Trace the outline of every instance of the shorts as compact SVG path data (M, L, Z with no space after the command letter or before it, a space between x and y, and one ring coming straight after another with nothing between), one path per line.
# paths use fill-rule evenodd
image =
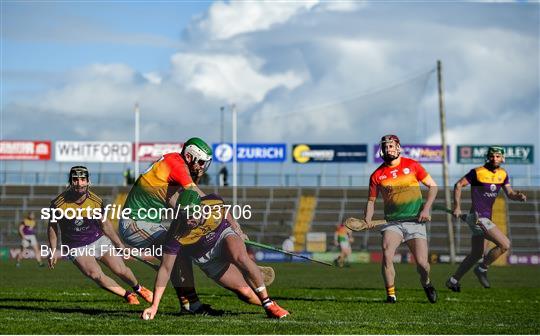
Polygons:
M484 217L482 217L478 218L477 222L473 221L475 220L475 216L468 214L466 218L466 221L472 233L472 236L484 236L486 232L492 229L497 226L488 218Z
M170 222L155 223L141 220L127 219L122 218L119 222L119 232L120 236L125 243L136 248L147 248L165 239L168 227L170 226Z
M84 256L93 256L98 260L105 255L113 252L114 247L111 241L107 236L103 235L95 241L87 245L75 248L71 248L69 251L68 260L75 261L77 257Z
M382 226L381 233L388 231L392 231L397 233L402 236L403 242L413 239L417 239L418 238L427 240L426 226L425 223L412 222L408 222L394 221L395 222L390 222Z
M215 244L207 253L200 257L191 257L194 263L198 265L205 274L211 279L218 280L219 278L228 267L230 263L226 258L226 257L222 250L223 242L225 238L231 235L236 235L232 228L226 227L220 235Z
M22 240L21 241L21 246L24 248L28 248L32 246L37 246L37 240L35 235L24 235Z
M343 249L350 249L351 247L350 242L347 240L343 241L340 241L339 244L340 248Z

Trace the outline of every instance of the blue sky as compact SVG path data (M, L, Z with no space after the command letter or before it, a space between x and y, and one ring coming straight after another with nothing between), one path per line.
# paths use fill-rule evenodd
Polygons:
M132 109L135 101L140 102L142 114L141 139L177 141L197 135L216 143L219 139L219 107L235 102L240 114L240 140L247 142L308 142L375 143L382 133L398 133L408 143L439 142L435 77L432 71L438 58L443 61L449 143L516 143L535 144L539 155L539 9L538 3L472 3L321 2L313 0L289 2L19 2L2 1L2 74L0 138L9 139L92 140L132 140Z

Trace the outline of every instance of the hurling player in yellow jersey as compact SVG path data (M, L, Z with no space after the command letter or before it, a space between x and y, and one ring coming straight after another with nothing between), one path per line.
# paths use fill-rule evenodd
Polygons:
M142 313L142 319L153 319L158 309L160 301L170 276L177 254L188 256L210 278L223 287L232 291L245 302L262 306L269 318L281 319L289 315L288 311L282 308L269 297L261 272L253 260L249 257L243 240L240 234L233 228L238 225L230 222L227 218L227 212L222 198L214 194L210 194L201 198L195 191L186 190L181 193L177 203L182 211L178 220L173 221L167 235L167 241L164 245L162 262L159 269L154 289L154 299L151 306Z
M382 273L386 288L388 303L395 303L397 299L394 284L395 272L393 264L393 258L397 249L402 242L406 243L414 257L422 286L429 301L434 304L437 299L437 293L429 278L430 267L428 259L428 247L425 223L431 220L430 210L437 193L437 184L427 172L417 161L400 156L401 151L400 140L396 135L384 135L380 142L380 153L384 163L370 176L369 196L365 212L365 220L370 228L376 199L379 193L383 196L385 219L389 222L381 228L382 238L382 248L383 252ZM420 182L429 188L426 202L423 205Z
M63 211L65 215L56 222L50 219L48 230L50 255L48 262L50 269L54 269L57 259L56 251L58 243L58 233L61 232L62 252L67 248L69 252L68 257L79 269L83 274L91 279L101 287L123 298L130 304L139 304L137 293L148 302L152 302L152 292L140 285L132 271L125 265L121 256L114 252L113 246L123 251L124 246L108 219L94 218L88 213L72 218L67 215L69 210L94 209L103 209L103 201L95 194L89 190L89 170L83 166L76 166L71 168L69 175L69 187L52 201L50 209ZM126 290L115 281L104 273L97 261L99 261L109 268L112 272L133 288L134 293Z
M504 148L497 146L493 146L488 149L486 163L482 166L473 169L459 180L454 186L454 197L453 214L458 218L461 214L461 191L464 186L471 185L471 192L472 204L467 221L472 233L471 242L471 251L459 266L455 273L446 281L446 286L454 292L460 292L460 285L459 281L484 254L486 239L497 245L485 254L483 260L473 271L484 288L489 288L490 284L487 277L487 270L490 265L510 248L510 240L492 221L492 208L501 187L510 200L526 201L526 195L518 191L514 191L511 187L507 173L500 165L504 162Z

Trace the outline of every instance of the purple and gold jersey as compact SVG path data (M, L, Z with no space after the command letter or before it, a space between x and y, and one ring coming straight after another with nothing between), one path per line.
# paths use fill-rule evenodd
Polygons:
M34 235L35 233L35 231L36 221L28 218L26 218L22 221L23 229L23 234L26 235Z
M61 232L62 244L70 247L68 248L75 248L87 245L92 243L101 237L103 233L100 219L85 218L84 216L88 214L86 210L82 212L83 216L82 218L67 219L65 217L58 220ZM67 191L65 191L54 199L51 204L51 209L61 209L65 212L67 208L72 209L76 212L78 208L83 209L89 208L92 209L100 208L103 215L103 201L95 194L89 191L85 200L81 204L66 199ZM91 210L89 214L93 214Z
M471 191L472 205L471 212L475 212L478 213L479 217L483 217L491 219L492 215L492 208L495 201L502 186L509 184L509 179L506 171L502 168L498 168L493 171L489 170L484 165L471 170L465 176L466 180L471 184Z
M199 257L205 254L214 247L218 239L223 231L230 226L229 222L225 219L225 211L223 199L215 194L210 194L201 198L201 208L208 207L212 210L202 224L186 233L173 237L180 245L182 251L193 257Z

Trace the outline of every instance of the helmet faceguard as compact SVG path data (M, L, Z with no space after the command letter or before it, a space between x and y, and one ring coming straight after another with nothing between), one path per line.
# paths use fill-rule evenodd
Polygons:
M74 185L74 180L81 178L85 178L88 182L88 184L84 187L84 191L82 192L86 192L88 189L89 183L90 185L89 173L88 169L84 166L75 166L70 169L68 180L70 190L79 191L75 189L78 187Z
M392 161L396 159L400 156L401 152L400 140L399 139L396 135L386 135L381 138L379 145L379 154L382 159L386 162L388 162ZM396 149L396 154L392 155L389 154L385 148L386 143L393 143L391 142L395 143Z
M503 147L499 146L490 146L488 149L486 156L486 163L488 163L493 164L490 159L491 156L495 154L500 154L502 158L502 161L500 162L504 163L505 159L504 154L505 156L505 151Z
M190 167L191 168L196 162L203 171L206 171L209 167L211 163L212 159L212 150L210 146L200 138L190 138L184 145L181 154L187 162ZM186 154L190 155L191 159L188 161Z

